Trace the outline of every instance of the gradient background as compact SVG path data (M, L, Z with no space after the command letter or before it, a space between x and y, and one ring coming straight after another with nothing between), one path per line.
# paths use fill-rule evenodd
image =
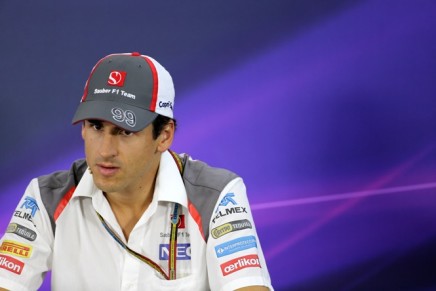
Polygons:
M233 170L244 178L272 280L276 290L436 290L436 1L344 1L273 1L269 0L201 1L156 1L152 4L145 1L12 1L0 0L0 95L1 99L0 196L0 233L4 232L14 209L31 178L60 169L68 169L72 161L83 156L80 128L71 126L70 121L79 102L89 72L98 59L110 53L138 51L158 59L173 74L176 90L175 113L179 123L173 150L187 153L212 165ZM41 290L51 290L47 281Z

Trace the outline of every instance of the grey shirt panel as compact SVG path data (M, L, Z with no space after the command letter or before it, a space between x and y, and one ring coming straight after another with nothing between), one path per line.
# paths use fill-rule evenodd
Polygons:
M224 169L210 167L204 162L193 160L187 160L185 163L183 178L189 201L193 204L200 215L202 219L202 223L203 235L207 243L209 233L209 225L211 217L218 199L223 189L229 182L238 177L236 174Z
M42 201L49 215L52 228L54 234L56 225L55 223L54 216L56 209L62 199L72 188L77 186L79 182L87 168L86 160L81 159L75 161L71 166L70 170L59 171L51 174L38 177L38 182Z

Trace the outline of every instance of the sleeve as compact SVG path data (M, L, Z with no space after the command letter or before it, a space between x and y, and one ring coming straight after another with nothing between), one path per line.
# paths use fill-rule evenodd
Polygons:
M44 207L41 198L37 179L33 179L30 183L12 215L12 218L7 228L6 232L0 240L0 287L15 291L26 290L37 290L41 285L45 275L51 268L52 248L54 237L48 214Z
M265 286L273 290L265 259L262 250L256 230L246 192L246 188L241 178L236 178L229 183L222 191L212 214L209 227L209 237L207 243L207 249L206 256L209 280L212 290L233 290L244 287L256 285Z

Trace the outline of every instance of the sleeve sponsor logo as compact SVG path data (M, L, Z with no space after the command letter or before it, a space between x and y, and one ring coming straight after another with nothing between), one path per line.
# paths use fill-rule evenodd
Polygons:
M245 229L250 228L251 230L252 226L252 225L249 220L245 219L241 220L238 220L223 224L211 230L212 237L216 239L227 234L231 232Z
M241 207L237 206L238 207L226 208L225 211L223 210L218 211L212 221L214 224L218 218L219 220L219 218L238 213L247 213L247 211L245 207Z
M37 236L36 232L28 228L16 223L10 223L6 231L8 233L13 233L26 239L30 241L34 241L35 240Z
M219 245L215 246L215 251L218 258L225 256L244 250L251 248L257 248L256 236L244 236L224 243Z
M34 221L33 223L33 219L30 213L27 213L23 211L17 210L14 213L14 217L16 217L26 220L30 222L35 226Z
M176 251L176 259L179 260L191 260L191 247L190 243L186 243L182 244L177 244ZM160 244L159 247L159 259L162 260L168 260L169 258L169 244Z
M220 206L226 206L230 203L234 205L238 205L236 201L232 198L236 195L233 193L227 193L222 199L219 204L216 210L215 209L215 213L218 212Z
M5 240L0 247L0 253L5 253L24 258L28 258L31 256L32 252L32 247L28 245L23 244L13 241Z
M0 255L0 268L5 269L16 274L20 275L23 269L25 264L22 262L18 260L8 256L2 255Z
M260 264L259 259L257 255L248 255L246 256L240 257L220 265L222 272L223 276L226 276L230 274L238 271L245 268L255 267L259 267L260 269Z
M120 71L111 71L108 78L107 84L113 86L123 87L124 86L125 78L127 74L126 72Z
M31 197L27 196L24 199L24 201L20 208L23 209L23 208L27 210L28 209L32 210L31 211L31 217L33 218L38 210L39 210L39 208L35 199Z

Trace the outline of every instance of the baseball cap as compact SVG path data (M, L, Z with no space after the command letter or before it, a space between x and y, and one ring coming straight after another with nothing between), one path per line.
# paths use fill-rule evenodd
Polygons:
M123 129L134 132L142 130L156 118L159 114L173 119L174 98L175 94L172 78L166 69L154 59L148 56L135 52L131 53L112 54L103 58L94 66L86 83L81 101L72 120L73 125L88 118L110 122Z

